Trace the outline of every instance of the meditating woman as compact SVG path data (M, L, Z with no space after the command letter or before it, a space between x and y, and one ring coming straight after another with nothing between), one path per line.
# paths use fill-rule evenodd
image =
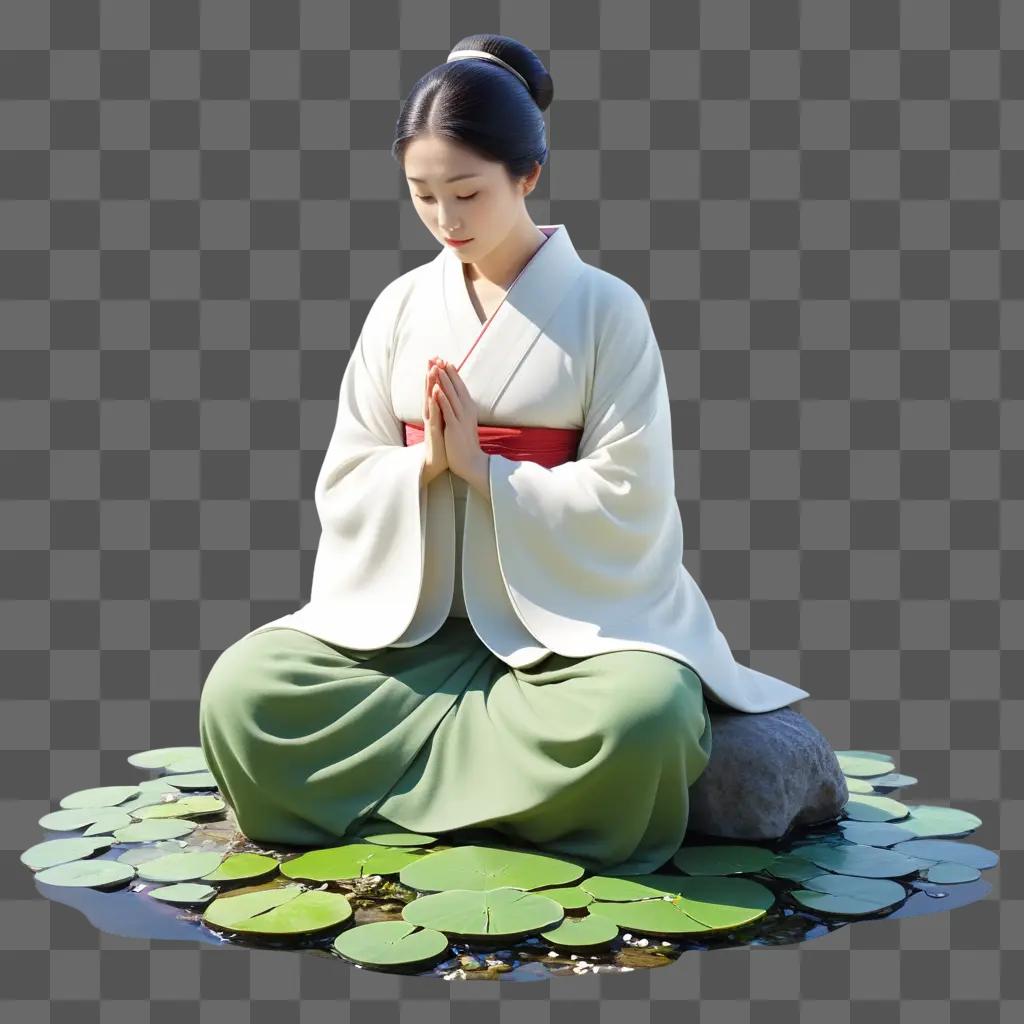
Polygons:
M542 112L553 98L552 80L534 51L507 36L475 34L417 82L400 111L393 148L420 219L442 248L435 258L390 281L372 304L341 378L337 417L314 492L322 529L308 604L247 634L223 651L206 679L200 706L200 738L210 766L245 835L267 844L332 845L372 821L432 834L477 826L600 870L639 875L669 861L687 832L689 789L710 760L712 738L706 698L755 714L808 697L807 691L736 662L699 588L683 564L683 532L675 492L670 408L661 354L644 302L629 283L580 259L564 224L535 225L525 204L548 156Z

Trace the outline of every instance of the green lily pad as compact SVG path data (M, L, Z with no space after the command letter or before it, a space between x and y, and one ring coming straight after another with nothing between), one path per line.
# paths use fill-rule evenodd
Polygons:
M466 845L418 856L400 870L400 883L423 892L436 892L446 890L470 890L489 891L506 887L530 890L547 886L564 885L578 880L585 872L580 865L556 857L500 847Z
M905 899L907 893L902 885L887 879L865 878L847 875L822 874L804 882L807 888L793 890L791 894L798 902L812 909L822 912L852 916L876 913Z
M118 842L147 842L157 840L179 838L193 832L197 826L195 822L175 818L146 821L140 821L114 831L113 835Z
M594 896L579 886L568 886L545 889L537 893L557 902L565 909L581 909L594 901Z
M757 846L741 844L729 845L728 844L701 846L683 846L673 855L672 862L681 870L691 875L727 875L762 871L777 856L773 851Z
M162 886L149 891L148 895L161 901L178 905L191 905L204 904L217 895L217 889L212 886L195 883L187 882Z
M792 853L785 853L777 856L767 867L768 872L777 877L793 881L802 881L820 873L820 868L815 864L799 855Z
M286 877L320 882L324 881L360 878L376 875L394 874L421 856L404 850L385 848L369 843L350 843L341 846L311 851L279 865L281 872Z
M119 805L115 808L107 808L108 811L113 810L134 815L135 811L139 808L159 804L165 802L163 793L149 790L145 790L136 797L125 802ZM179 791L173 790L173 787L171 791L176 795L179 795Z
M902 826L886 822L871 822L846 820L839 823L845 837L848 841L870 846L890 847L897 843L906 841L914 838L914 834Z
M920 780L915 777L898 772L893 772L885 775L871 778L873 785L877 787L896 788L900 788L915 784Z
M894 769L894 762L887 756L871 752L855 751L835 751L840 767L844 775L864 778L877 776L886 774Z
M565 917L558 927L541 932L541 937L553 945L565 949L587 949L606 948L618 937L619 927L607 916L588 914L581 917Z
M105 813L83 831L83 836L87 837L99 835L108 835L117 829L122 828L132 823L132 817L118 808L105 809Z
M184 842L180 840L161 840L150 846L133 847L119 855L116 859L121 862L137 866L148 861L157 859L171 853L180 852Z
M111 812L112 808L102 807L94 808L75 808L50 812L40 818L38 824L44 829L54 831L70 831L79 829L92 824ZM117 807L117 813L122 810Z
M304 890L301 886L289 885L284 887L237 895L218 896L205 910L202 920L209 926L238 932L268 935L299 935L317 932L336 927L353 916L354 911L344 895L323 890Z
M907 856L939 862L957 863L979 869L988 869L998 864L999 858L996 853L976 844L942 839L914 839L901 843L893 849Z
M651 873L634 876L606 875L592 875L578 883L579 887L590 894L596 899L605 902L622 902L646 899L653 897L678 896L682 891L681 887L688 879L684 876L666 873Z
M851 819L864 821L886 821L901 820L901 824L907 824L902 819L906 818L909 812L909 808L899 801L887 796L853 794L843 808L844 813Z
M930 805L908 805L909 817L899 823L920 838L963 835L974 830L982 824L981 819L972 813L950 807Z
M218 796L193 796L181 798L175 801L162 803L140 808L134 816L141 820L151 820L163 818L187 818L211 815L224 811L226 806L224 801Z
M565 914L560 904L542 895L505 886L488 890L470 889L450 889L420 897L405 905L401 916L409 923L431 928L462 939L504 939L535 932L560 922Z
M892 850L854 844L838 846L819 844L802 848L800 856L828 870L841 874L876 878L880 877L891 878L913 874L928 863Z
M205 850L185 850L180 853L169 853L162 857L138 865L138 877L145 882L189 882L202 878L216 867L224 858L224 854Z
M201 876L206 881L234 882L244 880L258 881L267 878L278 871L278 862L274 857L248 852L231 854L212 871Z
M980 876L980 871L976 868L967 865L949 862L935 864L924 871L923 876L928 882L950 884L962 883L977 880Z
M848 776L844 776L847 785L848 793L870 794L875 792L874 786L865 779Z
M63 797L60 802L61 808L70 809L112 807L120 804L139 793L139 786L105 786L76 791Z
M341 933L334 941L333 947L344 958L360 965L377 968L423 964L442 958L449 948L448 939L443 933L431 928L421 928L404 921L378 921L355 926Z
M429 845L437 842L437 837L413 832L388 832L386 833L366 834L359 837L366 842L379 845L397 847L419 847Z
M215 870L224 858L224 853L212 851L185 851L171 854L143 863L137 868L140 879L149 881L172 882L191 881L202 877Z
M119 886L135 877L135 867L112 860L95 858L90 860L80 860L62 864L39 871L35 876L37 880L53 885L107 889Z
M176 796L180 795L180 791L167 780L173 776L155 778L141 781L138 784L139 789L148 794L170 794Z
M621 927L636 932L661 935L680 934L739 927L763 916L774 903L774 894L764 885L752 879L716 876L680 878L678 889L680 895L671 899L647 899L622 903L598 901L587 908L590 913L608 917Z
M159 780L168 784L172 789L187 790L218 789L215 777L208 771L197 771L178 775L172 775L164 777Z
M35 871L74 861L81 860L93 855L99 850L109 849L112 844L112 838L108 835L92 838L63 838L45 841L34 845L20 855L21 862Z
M135 753L127 757L127 762L135 767L149 769L167 768L175 762L198 754L202 757L202 747L194 746L161 747Z

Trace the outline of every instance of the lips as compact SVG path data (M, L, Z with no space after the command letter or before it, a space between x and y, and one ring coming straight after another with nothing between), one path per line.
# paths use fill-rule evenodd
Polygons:
M456 246L465 244L474 239L470 238L460 240L445 238L445 242L450 245Z

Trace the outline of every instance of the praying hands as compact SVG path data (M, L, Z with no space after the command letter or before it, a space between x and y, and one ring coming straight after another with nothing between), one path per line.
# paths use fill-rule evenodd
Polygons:
M447 468L465 481L489 501L489 455L480 449L476 405L454 365L436 357L428 361L429 367L427 377L431 415L438 409L442 413L444 451Z

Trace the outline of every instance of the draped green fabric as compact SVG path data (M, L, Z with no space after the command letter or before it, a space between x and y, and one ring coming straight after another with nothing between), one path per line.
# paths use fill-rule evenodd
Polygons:
M200 737L209 765L244 834L258 843L303 846L335 845L369 823L388 823L430 834L475 827L495 830L513 844L575 859L588 870L640 875L663 867L684 840L689 810L689 788L703 772L711 754L711 724L699 676L683 663L658 653L629 650L573 659L553 653L529 669L513 669L486 649L468 620L451 616L434 636L414 647L361 650L340 647L289 627L275 627L243 637L221 653L207 677L200 700Z

